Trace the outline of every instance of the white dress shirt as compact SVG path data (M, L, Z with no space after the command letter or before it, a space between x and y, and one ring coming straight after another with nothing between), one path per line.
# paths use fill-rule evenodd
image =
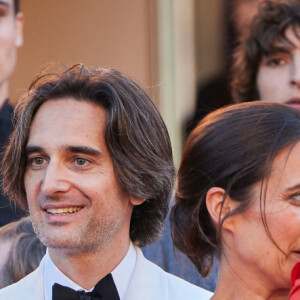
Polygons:
M136 251L132 243L130 243L129 249L126 255L119 265L111 272L113 279L119 294L120 300L124 300L125 299L128 287L136 262ZM52 286L56 283L73 289L77 291L79 290L83 290L87 291L77 284L70 279L58 269L51 259L47 250L45 258L44 282L45 292L45 300L52 300ZM90 292L93 288L89 290Z

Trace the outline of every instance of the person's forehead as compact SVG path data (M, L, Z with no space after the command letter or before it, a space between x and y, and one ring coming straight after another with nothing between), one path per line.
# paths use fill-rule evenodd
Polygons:
M296 48L300 48L300 26L295 26L297 27L289 27L285 30L284 35L285 36L278 35L273 44L274 51L291 51Z
M76 99L71 96L69 97L65 97L49 99L40 105L35 114L34 119L36 115L41 111L46 109L48 113L56 115L60 115L60 114L64 115L71 110L75 116L75 114L81 115L85 115L88 117L92 115L98 115L97 111L101 110L104 115L106 115L106 109L102 106L95 103L87 99ZM67 111L62 110L61 107L66 107Z
M37 109L33 110L34 116L33 114L33 119L39 111L44 109L46 107L50 107L58 112L63 114L64 113L60 108L65 105L68 107L69 106L80 114L82 111L82 107L90 107L95 108L88 112L93 113L95 109L99 108L98 107L106 113L106 109L103 105L96 103L93 101L89 99L81 98L76 98L72 96L62 96L60 97L50 98L37 105Z
M94 104L88 101L77 100L71 97L66 98L51 99L45 102L39 107L32 120L29 132L29 142L34 144L36 141L47 140L47 136L45 136L45 132L58 142L66 142L67 137L70 143L71 139L73 143L77 144L81 141L79 140L88 142L92 139L97 143L99 134L104 136L104 131L106 120L106 111L103 107Z
M285 29L284 34L280 32L273 33L273 37L269 27L266 31L265 31L263 35L258 38L259 42L260 42L260 46L258 50L262 56L266 56L271 55L282 52L290 52L295 49L300 48L300 26L290 26Z

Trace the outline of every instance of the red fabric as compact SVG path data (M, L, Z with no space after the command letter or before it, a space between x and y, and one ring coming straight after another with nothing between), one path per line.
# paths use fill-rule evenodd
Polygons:
M300 262L298 262L293 268L291 274L291 280L292 288L289 295L289 299L292 300L300 300Z

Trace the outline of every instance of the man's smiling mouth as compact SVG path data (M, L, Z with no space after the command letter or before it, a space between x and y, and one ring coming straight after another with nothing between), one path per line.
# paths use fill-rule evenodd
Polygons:
M58 208L46 209L46 212L50 214L57 215L73 214L74 213L79 211L84 207L80 207L76 206L77 207L72 207Z

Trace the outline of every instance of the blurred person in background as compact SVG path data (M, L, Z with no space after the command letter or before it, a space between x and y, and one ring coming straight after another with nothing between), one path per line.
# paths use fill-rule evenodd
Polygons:
M23 40L23 16L19 9L19 0L0 0L0 165L1 163L2 155L1 154L7 142L12 129L12 122L11 120L13 109L9 102L9 79L16 65L17 51L18 47L22 46ZM3 195L1 185L1 176L0 178L0 226L8 223L18 218L22 215L21 211L19 210L9 202L8 198Z
M232 55L233 51L239 42L239 37L249 31L249 26L253 18L257 11L257 6L261 0L226 0L224 3L224 26L225 30L224 34L223 65L222 71L207 82L203 84L199 85L197 94L196 107L194 112L186 124L186 135L190 132L205 115L214 110L226 105L233 103L233 99L231 93L230 83L231 81L230 70L232 63Z
M0 227L0 289L18 281L36 269L39 265L42 258L45 254L46 248L37 237L34 231L29 216L16 221Z
M257 100L271 101L286 104L294 107L300 110L300 0L289 0L281 1L271 0L269 1L263 1L259 7L259 11L254 19L249 32L241 37L241 43L236 49L234 55L234 61L232 69L232 91L235 102L241 102Z
M248 31L250 22L257 11L257 6L260 0L229 0L225 2L225 17L227 25L227 38L225 39L226 45L224 55L226 59L225 67L223 72L204 86L200 86L197 97L197 106L193 117L188 123L187 133L189 133L206 114L222 106L232 103L232 96L231 98L229 69L232 62L231 57L234 46L237 44L237 37ZM165 270L190 282L211 291L215 290L218 274L218 263L216 261L208 277L206 278L201 277L192 263L186 256L179 251L173 252L173 246L169 221L167 220L162 237L159 241L142 249L144 254L147 258L160 266Z

